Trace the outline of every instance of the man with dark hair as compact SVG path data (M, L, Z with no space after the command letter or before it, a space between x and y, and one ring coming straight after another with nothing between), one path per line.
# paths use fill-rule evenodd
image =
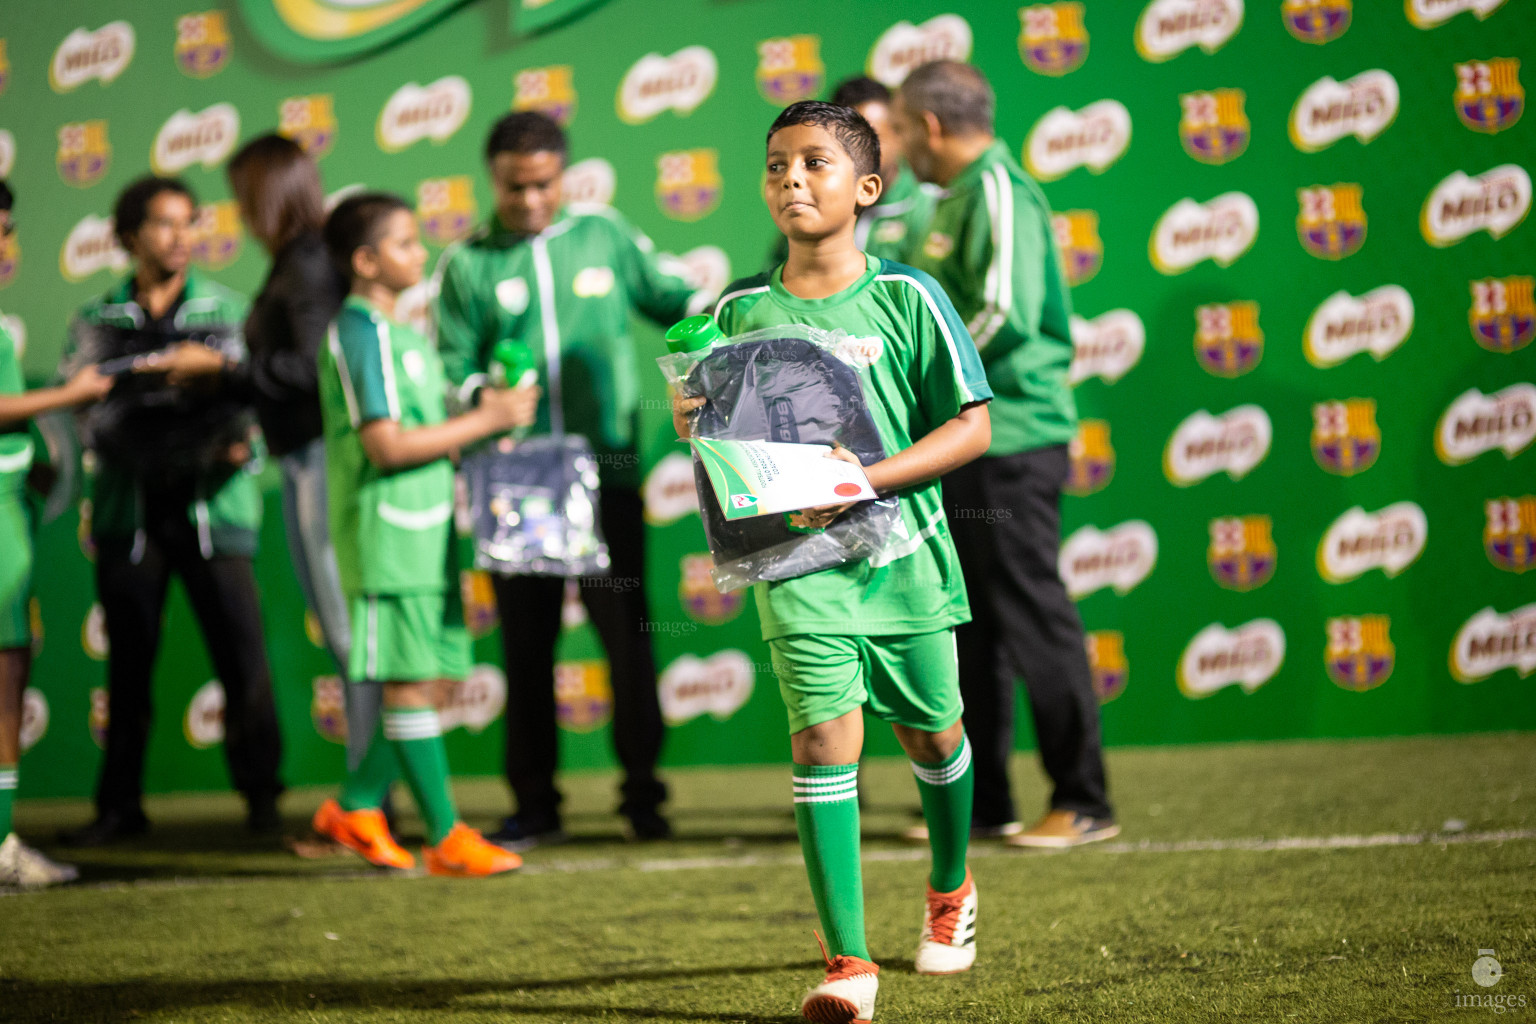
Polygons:
M980 70L958 62L938 60L915 69L900 86L893 113L910 165L919 177L946 189L911 263L938 278L969 325L994 390L992 443L986 456L946 476L943 494L972 599L974 620L956 631L967 726L975 744L974 835L1005 836L1016 846L1066 847L1119 834L1108 798L1102 757L1098 698L1093 688L1080 618L1059 577L1060 494L1069 466L1067 447L1076 429L1076 410L1067 375L1073 352L1069 330L1070 300L1053 234L1048 202L993 133L994 94ZM1017 820L1006 773L1013 744L1015 679L1024 677L1043 765L1054 785L1047 813L1026 831Z
M671 827L659 810L667 791L654 772L663 737L644 588L644 542L638 449L639 357L627 326L633 310L665 326L705 308L711 296L694 291L675 266L658 259L651 241L608 206L562 206L562 178L569 146L557 123L537 112L507 114L490 129L485 152L496 199L495 215L467 240L445 252L438 266L437 339L449 379L466 402L485 381L492 348L503 338L526 342L535 353L543 396L533 434L583 434L597 454L601 474L600 517L612 557L611 576L580 578L580 594L608 655L614 702L614 743L625 774L620 808L635 839L665 838ZM563 838L556 783L558 741L553 688L554 649L560 630L564 580L556 577L500 576L494 582L500 614L508 689L505 765L517 810L492 837L517 850Z
M109 643L109 722L93 823L60 837L71 845L97 845L142 832L149 826L141 806L143 765L151 718L151 687L170 576L180 577L225 692L225 753L234 785L246 798L251 830L270 833L281 827L278 812L280 743L253 564L263 505L252 467L249 409L216 396L182 391L167 385L162 371L120 378L109 397L91 409L84 421L84 442L95 454L97 466L91 494L91 536L96 548L96 581ZM122 193L115 207L115 229L134 264L131 275L106 295L85 305L72 320L64 366L136 359L189 339L217 348L229 358L241 358L244 300L189 268L195 198L178 179L138 179Z

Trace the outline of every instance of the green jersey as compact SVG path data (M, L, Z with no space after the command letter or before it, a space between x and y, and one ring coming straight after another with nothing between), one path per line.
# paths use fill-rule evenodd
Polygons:
M852 286L830 297L814 300L799 299L782 287L782 268L731 285L714 313L728 336L792 323L849 333L846 360L858 369L867 404L888 455L895 455L960 413L964 407L993 397L973 342L946 295L929 275L897 263L868 256L868 269ZM938 479L900 491L902 536L892 549L877 558L846 564L790 580L753 585L765 640L798 634L885 635L933 632L971 619L965 588L945 516Z
M628 327L633 309L666 327L705 308L712 297L696 291L681 276L681 265L658 257L650 240L607 206L571 205L545 231L530 237L509 232L494 218L464 243L445 252L438 266L437 340L448 378L465 399L483 382L492 348L501 339L520 339L534 350L543 393L533 434L566 433L585 435L598 455L605 481L635 487L639 482L636 436L640 391L638 356Z
M903 164L895 178L882 193L876 204L863 211L856 221L855 240L859 247L873 256L905 263L911 263L911 251L920 240L934 208L937 191L918 182L914 174Z
M25 481L32 462L33 446L27 421L14 424L0 424L0 502L18 499L24 488ZM25 389L20 363L20 357L14 337L0 321L0 395L21 395Z
M363 298L348 296L330 329L327 346L320 355L319 388L326 453L329 519L342 587L349 595L442 592L447 585L445 568L453 523L453 467L446 457L402 470L386 471L374 465L364 451L359 430L372 420L391 419L407 430L444 423L446 384L439 357L428 340L412 328L391 320Z
M1051 224L1050 208L1038 185L1018 166L1002 142L996 142L953 180L938 201L921 244L911 250L911 263L936 277L967 322L993 388L991 455L1005 455L1070 441L1076 430L1076 408L1067 375L1073 352L1069 328L1071 305Z

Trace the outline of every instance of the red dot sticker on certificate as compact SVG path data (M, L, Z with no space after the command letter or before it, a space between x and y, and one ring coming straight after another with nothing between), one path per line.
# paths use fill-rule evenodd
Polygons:
M830 445L692 438L691 445L705 468L716 499L728 520L848 503L877 497L860 466L829 456Z

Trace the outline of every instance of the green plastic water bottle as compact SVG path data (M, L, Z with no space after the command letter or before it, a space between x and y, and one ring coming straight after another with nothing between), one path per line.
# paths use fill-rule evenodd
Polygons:
M489 369L489 374L492 385L498 387L517 387L531 385L537 382L537 366L533 351L527 343L514 339L502 339L493 347Z
M702 358L714 344L725 339L725 335L713 317L707 314L699 314L678 322L665 333L665 340L669 351L675 353L690 353Z

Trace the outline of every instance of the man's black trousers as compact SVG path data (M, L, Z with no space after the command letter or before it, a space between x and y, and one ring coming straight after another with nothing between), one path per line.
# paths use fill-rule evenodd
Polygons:
M226 699L224 753L234 788L256 803L276 797L283 789L278 776L281 745L252 558L236 556L202 557L197 534L183 507L149 523L140 557L135 561L133 538L104 538L97 544L96 581L110 647L108 670L109 719L105 755L95 796L99 815L118 814L130 819L140 817L145 756L152 717L152 676L161 638L164 607L171 575L180 577Z
M620 813L653 812L666 797L666 788L654 773L664 737L644 586L644 547L643 504L638 491L605 486L600 495L600 516L612 563L610 575L579 579L581 599L607 653L613 696L613 733L616 752L625 774ZM564 578L504 575L493 579L501 622L507 685L505 769L519 816L535 821L557 820L561 796L553 781L558 761L558 735L553 679L555 648L560 632Z
M1012 455L982 458L942 478L947 516L967 585L973 621L956 629L965 726L972 745L975 783L974 823L989 826L1017 820L1006 769L1014 743L1015 680L1024 678L1043 766L1053 784L1050 808L1112 818L1102 759L1099 706L1092 684L1081 620L1059 576L1060 496L1069 465L1066 445L1055 445Z

